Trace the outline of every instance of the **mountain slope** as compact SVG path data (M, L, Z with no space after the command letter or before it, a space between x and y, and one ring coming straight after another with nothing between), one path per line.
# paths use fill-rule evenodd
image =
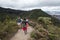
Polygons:
M0 37L1 39L6 40L8 39L9 35L11 35L12 33L16 33L16 32L19 29L19 27L18 28L16 23L16 19L19 15L21 18L25 18L26 17L26 18L29 18L29 20L31 20L34 21L36 23L30 24L34 26L34 29L38 30L39 31L38 34L37 33L32 35L37 40L38 38L41 38L41 36L40 33L42 32L44 36L45 31L44 29L46 29L50 34L43 37L42 37L43 38L45 39L45 37L49 37L49 40L55 40L55 35L59 35L57 38L59 38L60 36L59 33L60 33L59 31L60 31L60 20L56 19L55 17L53 17L52 16L44 12L44 11L41 10L41 9L35 9L30 11L21 11L21 10L6 9L6 8L2 8L2 7L0 7ZM38 20L38 18L40 19ZM43 30L41 30L43 28ZM7 36L6 34L8 34ZM35 25L35 24L37 24ZM55 31L57 31L55 32ZM39 33L39 32L41 32ZM37 38L37 37L39 37ZM37 25L38 24L38 25ZM2 33L3 33L3 34ZM47 39L47 38L46 39Z
M7 15L12 19L17 17L18 16L22 17L22 18L26 17L31 19L35 18L33 19L36 19L40 16L50 16L44 12L40 9L30 10L32 11L26 11L18 10L8 9L0 7L0 17L4 19Z

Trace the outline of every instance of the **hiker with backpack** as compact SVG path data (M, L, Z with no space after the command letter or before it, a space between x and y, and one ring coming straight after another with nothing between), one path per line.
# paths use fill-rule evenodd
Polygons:
M20 29L22 25L21 25L23 20L19 17L17 19L17 24L19 27Z
M29 26L28 22L29 23L28 17L26 20L27 23L26 24L27 28Z
M22 22L22 28L25 34L27 34L27 28L26 24L27 22L25 17Z

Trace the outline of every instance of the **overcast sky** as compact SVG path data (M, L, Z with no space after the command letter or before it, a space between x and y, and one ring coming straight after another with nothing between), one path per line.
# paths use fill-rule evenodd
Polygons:
M49 11L47 10L52 11L60 11L60 0L0 0L0 7L10 8L14 9L23 10L27 10L36 9L40 9L40 8L45 11Z

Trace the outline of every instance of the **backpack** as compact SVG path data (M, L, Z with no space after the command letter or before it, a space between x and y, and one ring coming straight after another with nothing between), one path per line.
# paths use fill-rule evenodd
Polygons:
M17 19L17 23L18 21L20 24L21 20L22 19Z
M25 19L22 23L22 26L25 27L26 27L26 23Z

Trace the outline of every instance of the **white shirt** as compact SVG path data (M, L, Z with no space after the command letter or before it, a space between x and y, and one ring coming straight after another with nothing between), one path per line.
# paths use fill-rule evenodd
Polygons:
M25 20L28 21L28 19Z

